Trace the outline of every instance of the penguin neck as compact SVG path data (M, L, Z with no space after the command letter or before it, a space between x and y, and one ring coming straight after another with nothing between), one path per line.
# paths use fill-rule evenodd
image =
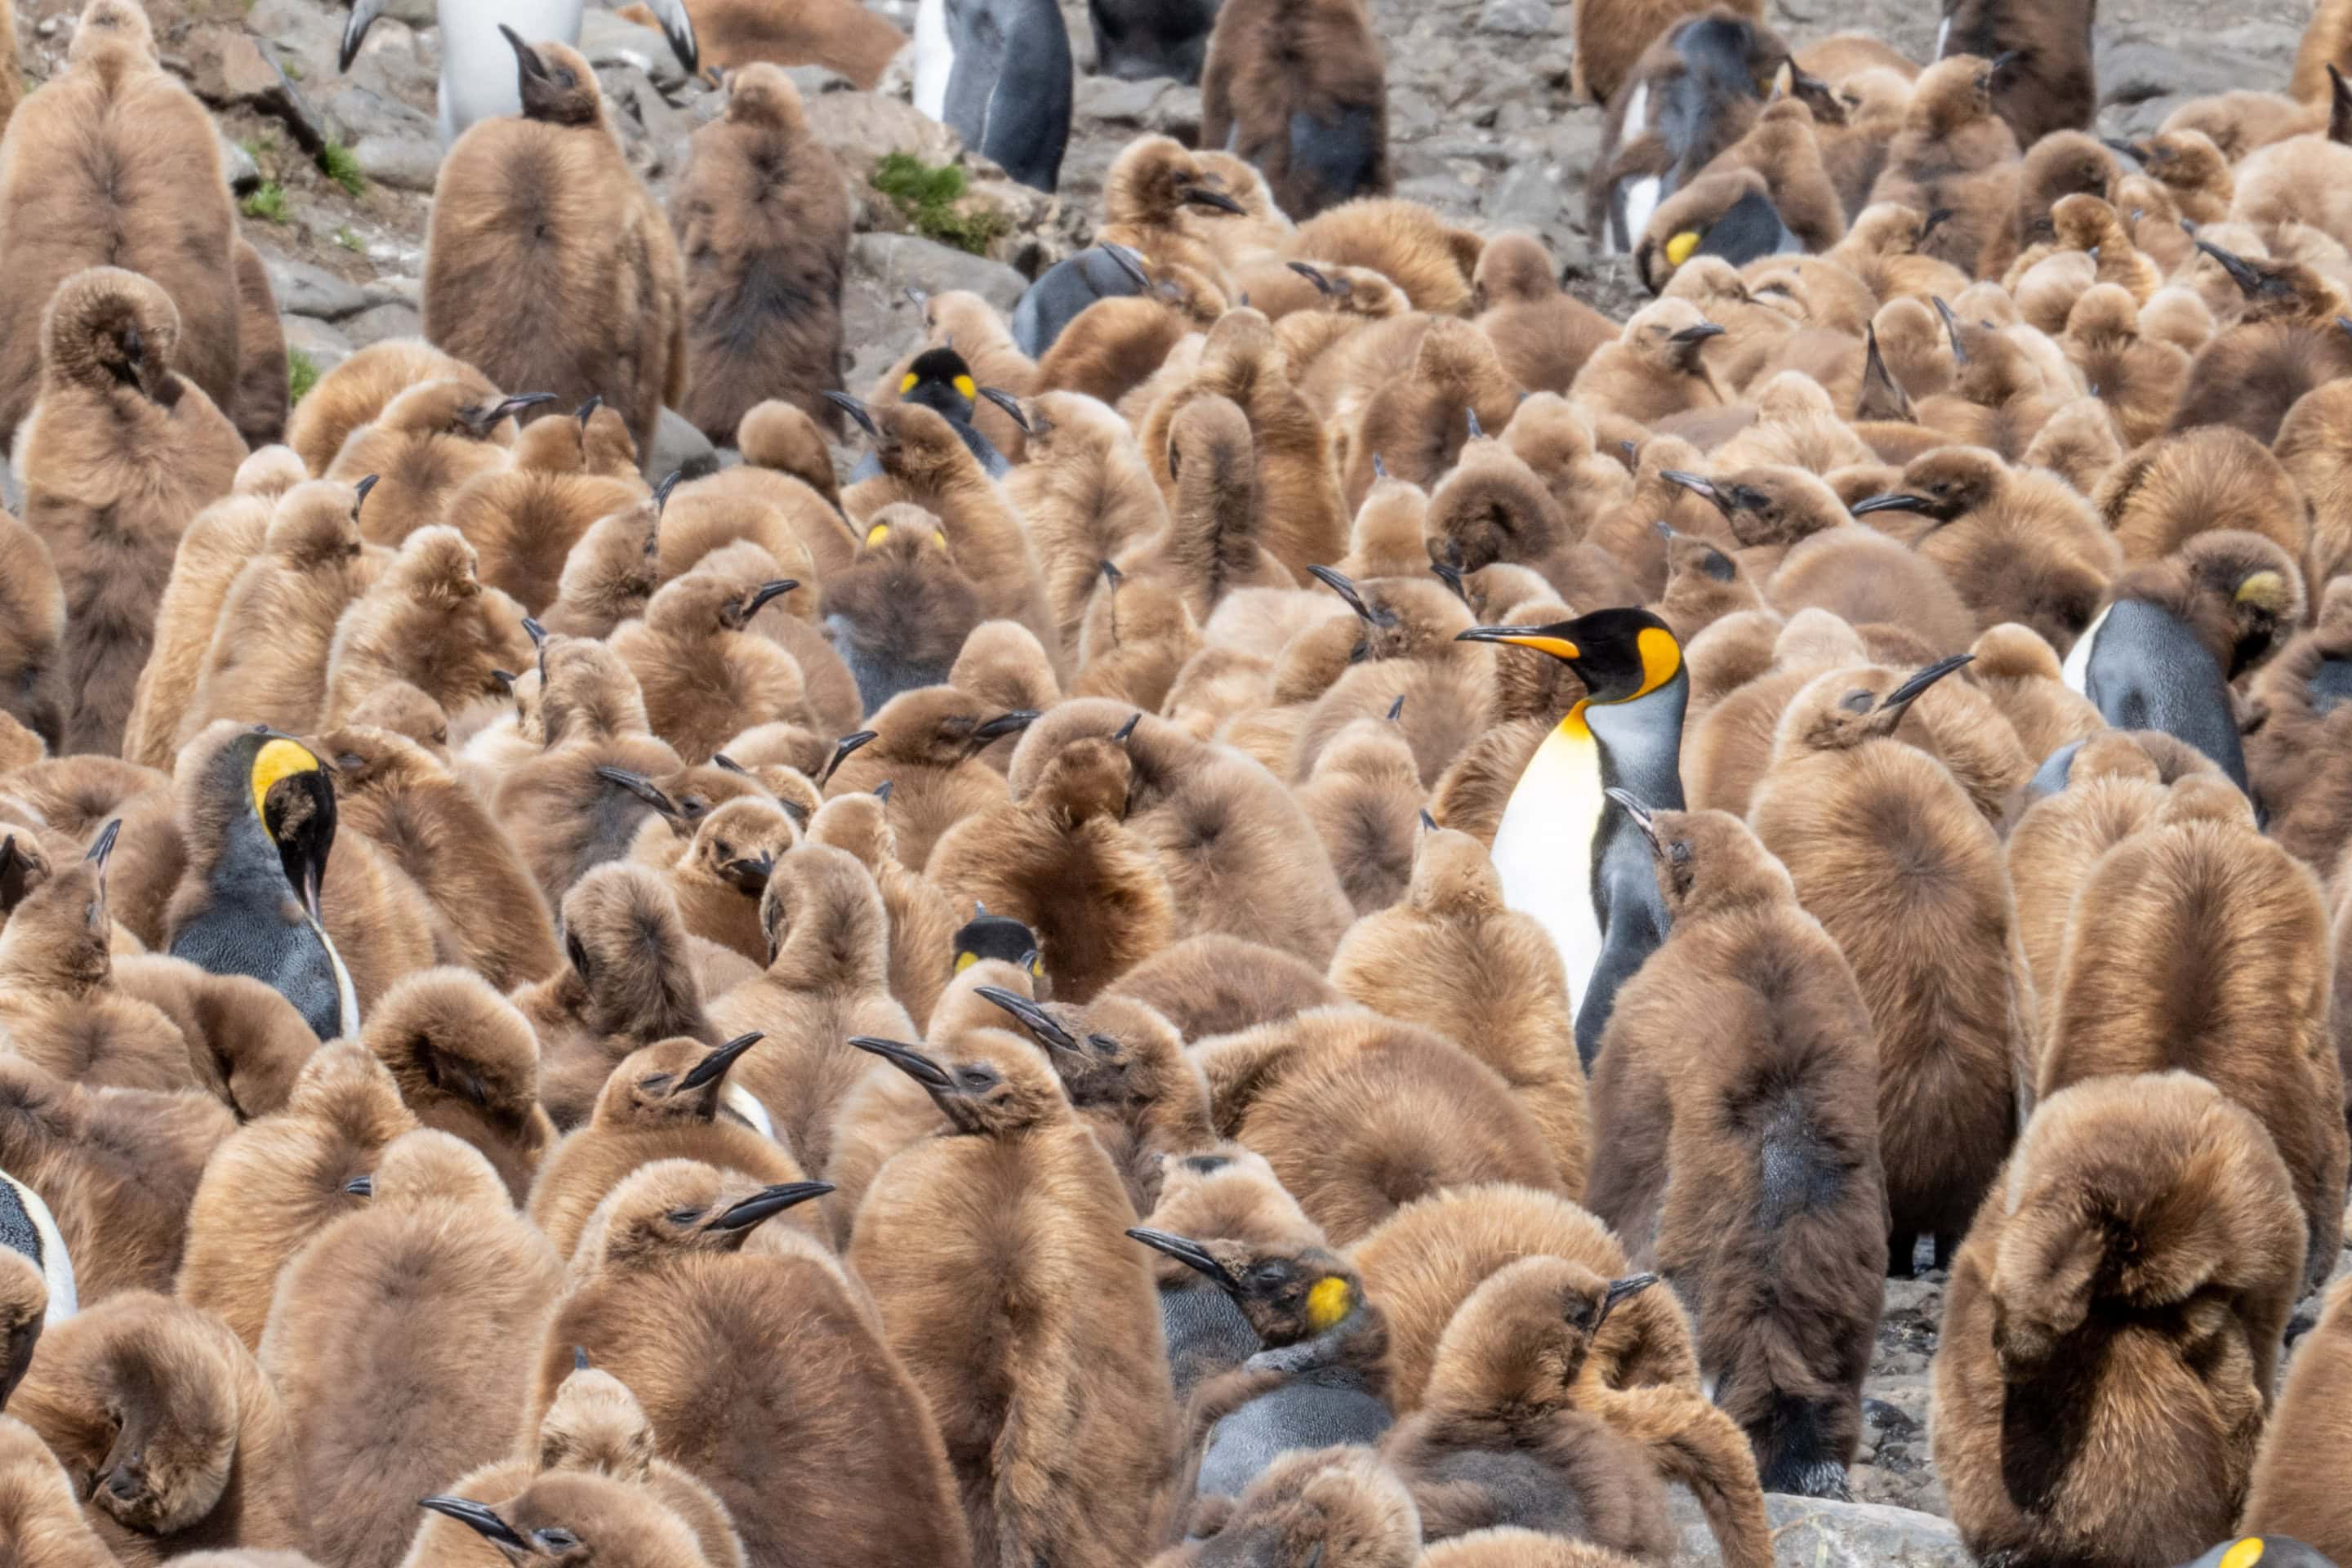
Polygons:
M1568 739L1596 746L1602 755L1605 784L1628 790L1652 809L1683 809L1684 798L1679 773L1679 754L1688 688L1686 672L1679 669L1674 677L1652 691L1625 701L1607 703L1580 700L1559 726Z

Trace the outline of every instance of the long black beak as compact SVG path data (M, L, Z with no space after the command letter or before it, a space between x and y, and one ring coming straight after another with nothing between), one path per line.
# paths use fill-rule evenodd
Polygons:
M666 476L655 488L652 497L657 518L663 513L671 496L684 479L684 469L677 469Z
M1916 244L1924 244L1929 236L1937 228L1956 216L1956 209L1948 207L1938 207L1930 210L1926 216Z
M1659 1282L1659 1276L1654 1273L1643 1273L1611 1281L1605 1291L1593 1324L1595 1331L1622 1302L1645 1291Z
M928 1089L947 1089L951 1083L950 1075L915 1047L872 1037L856 1036L847 1037L846 1043L855 1048L883 1058Z
M1878 710L1883 713L1899 712L1941 679L1973 661L1975 654L1969 653L1952 656L1924 667L1893 690L1881 701Z
M601 394L593 395L580 405L576 412L576 417L583 429L587 426L596 411L604 405L604 400Z
M1024 435L1034 434L1033 426L1016 396L1000 389L986 387L980 389L980 395L1003 411Z
M1967 363L1969 357L1961 340L1959 324L1951 307L1939 297L1931 297L1931 301L1946 325L1956 363Z
M742 612L742 620L747 623L770 603L797 588L800 584L797 580L781 579L763 582L750 598Z
M349 1195L363 1198L373 1198L374 1191L373 1174L362 1174L353 1177L345 1183L342 1190Z
M2240 257L2201 238L2193 240L2196 248L2209 256L2221 265L2245 297L2252 298L2260 292L2263 282L2263 276Z
M979 725L971 733L975 741L984 744L1006 735L1024 731L1041 716L1040 710L1016 710L1001 714Z
M1482 439L1485 434L1475 407L1465 408L1467 437L1472 440Z
M1400 722L1404 710L1406 699L1405 694L1400 694L1392 702L1386 715L1386 721L1392 724Z
M1190 204L1205 206L1234 215L1245 215L1247 210L1239 201L1222 192L1201 186L1188 186L1178 192L1181 200Z
M380 475L369 474L354 484L354 500L352 516L355 522L367 497L379 481Z
M108 822L86 852L84 859L93 864L102 883L110 858L114 849L122 826L121 819L117 818Z
M755 858L739 858L726 862L720 868L721 876L740 892L754 898L761 897L772 875L774 861L772 854L763 852Z
M798 1205L819 1198L835 1190L833 1184L823 1182L799 1182L772 1185L734 1204L709 1223L709 1229L726 1232L746 1230Z
M533 644L535 648L542 647L547 639L549 633L542 624L533 617L525 616L520 623L521 628Z
M1679 344L1689 344L1701 342L1707 339L1727 334L1727 329L1721 325L1708 321L1703 321L1673 333L1668 341Z
M493 1510L485 1505L457 1497L440 1495L421 1499L419 1506L454 1520L497 1545L514 1551L530 1553L532 1550L530 1542ZM511 31L502 26L500 30L513 39Z
M1684 470L1660 469L1660 478L1707 500L1728 518L1733 509L1728 498L1723 490L1704 477Z
M1362 597L1352 580L1330 567L1320 564L1310 564L1306 568L1310 574L1338 594L1360 619L1369 623L1374 622L1376 618L1371 608Z
M1143 266L1140 255L1128 247L1106 242L1098 247L1140 288L1149 287L1150 279Z
M719 1082L743 1054L765 1037L762 1032L754 1031L739 1037L714 1049L677 1082L675 1092L697 1090Z
M1231 1289L1234 1283L1222 1265L1197 1242L1170 1233L1144 1227L1136 1227L1125 1231L1129 1237L1204 1275L1220 1285Z
M1382 453L1376 451L1371 454L1371 465L1377 480L1386 480L1390 476Z
M1105 583L1115 589L1123 582L1125 574L1110 560L1107 558L1098 562L1098 571Z
M1324 273L1305 262L1292 261L1287 263L1289 269L1309 281L1320 294L1328 297L1339 293L1339 289Z
M1654 816L1646 805L1628 791L1615 787L1609 787L1604 793L1625 811L1637 828L1654 848L1658 842Z
M670 820L681 820L684 814L676 802L650 780L642 775L609 765L599 765L593 771L598 777L628 792Z
M1850 515L1859 517L1880 511L1899 511L1924 512L1931 505L1927 498L1909 492L1889 492L1857 501L1849 508Z
M1112 735L1111 741L1125 747L1129 742L1139 725L1143 714L1139 709Z
M882 434L864 402L845 392L827 389L821 394L828 400L843 409L866 433L869 437L877 442L883 439Z
M1002 987L982 985L974 993L1010 1015L1053 1050L1076 1052L1080 1049L1078 1042L1034 1001Z
M2012 49L2004 51L1992 58L1989 63L1987 77L1989 80L1998 79L2002 72L2018 59L2021 51Z
M840 738L837 742L833 756L817 781L820 790L824 786L847 757L877 738L877 732L873 731L859 731Z
M1430 569L1467 607L1471 602L1464 583L1464 574L1459 567L1444 562L1433 562Z

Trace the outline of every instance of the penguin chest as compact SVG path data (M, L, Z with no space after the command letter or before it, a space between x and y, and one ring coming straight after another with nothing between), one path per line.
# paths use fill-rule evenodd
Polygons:
M1607 804L1600 752L1587 730L1564 724L1546 738L1523 773L1506 807L1493 847L1493 858L1508 907L1538 919L1553 938L1566 968L1571 1016L1580 1005L1601 951L1603 934L1593 887L1597 840Z

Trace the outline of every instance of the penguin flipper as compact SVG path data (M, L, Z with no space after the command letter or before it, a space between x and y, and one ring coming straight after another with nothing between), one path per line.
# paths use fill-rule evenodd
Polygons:
M1303 110L1291 114L1288 126L1289 162L1293 178L1311 182L1322 194L1313 208L1339 204L1368 191L1375 180L1381 149L1377 117L1372 108L1359 105L1343 108L1334 119L1321 120Z
M339 71L348 74L369 30L383 10L388 0L355 0L341 37L339 55Z
M688 77L696 76L699 68L698 47L691 18L683 0L646 0L648 8L655 16L674 55Z

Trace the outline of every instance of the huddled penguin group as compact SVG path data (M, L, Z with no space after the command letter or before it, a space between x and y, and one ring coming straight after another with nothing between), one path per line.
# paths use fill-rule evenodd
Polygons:
M226 197L214 132L134 0L87 0L59 74L14 106L0 150L0 405L25 502L0 524L0 1556L36 1568L578 1567L1663 1568L1684 1550L1667 1500L1688 1490L1720 1562L1768 1568L1790 1498L1885 1501L1866 1391L1891 1277L1941 1292L1924 1448L1967 1551L2004 1568L2320 1568L2352 1559L2352 1290L2342 1273L2352 1052L2352 6L2322 0L2289 89L2189 100L2142 142L2096 140L2090 8L1958 0L1925 62L1851 33L1791 47L1752 5L1578 0L1577 88L1605 111L1589 219L1656 297L1617 322L1570 293L1535 236L1477 232L1391 195L1382 45L1360 0L1091 5L1096 69L1201 81L1201 145L1141 135L1117 154L1087 247L1041 270L1015 310L943 291L874 382L846 386L843 296L855 214L786 64L879 77L869 30L717 0L650 5L683 66L724 73L666 209L624 157L571 0L443 5L443 162L424 263L423 335L353 353L289 408L267 276ZM934 0L915 16L913 94L1017 179L1052 189L1069 134L1074 54L1045 0ZM666 409L741 460L644 473Z

